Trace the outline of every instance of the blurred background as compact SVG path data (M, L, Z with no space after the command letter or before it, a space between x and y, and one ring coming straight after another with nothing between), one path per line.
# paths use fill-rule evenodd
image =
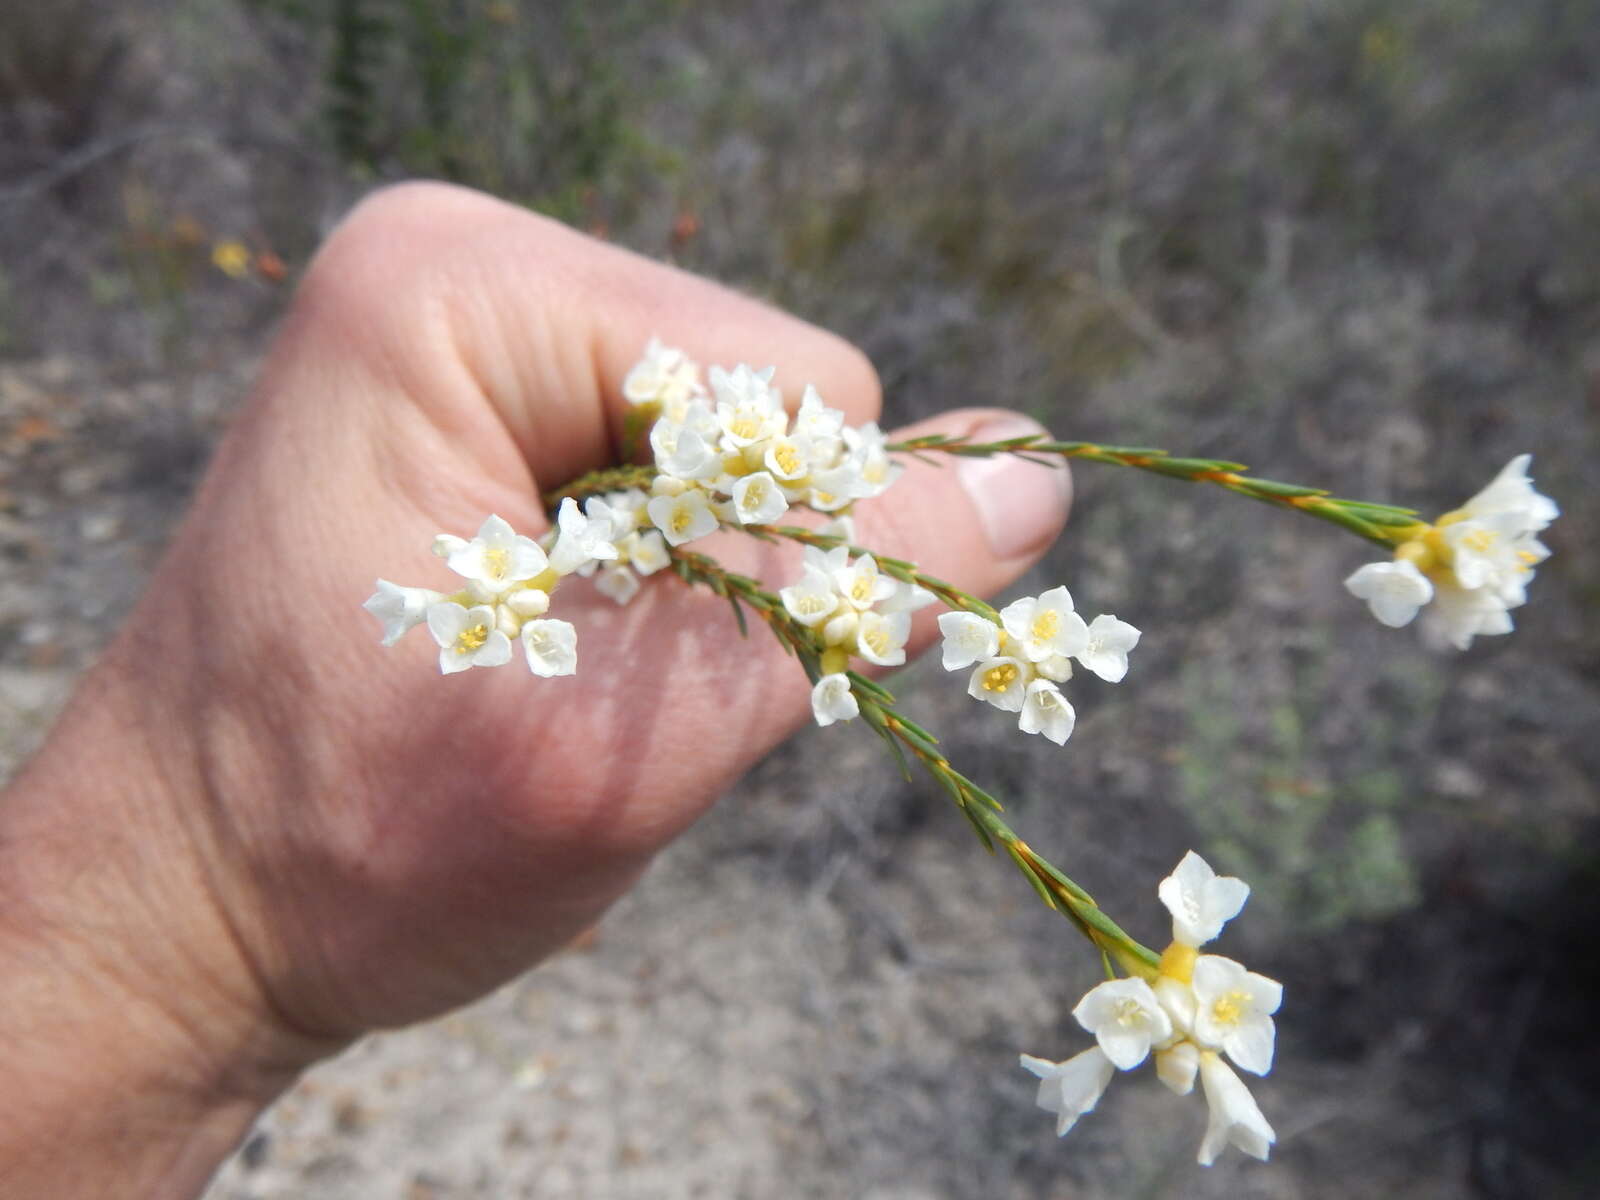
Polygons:
M1262 474L1437 512L1457 506L1519 451L1564 511L1518 632L1445 657L1375 623L1339 582L1373 552L1347 535L1219 493L1081 464L1073 526L1025 591L1065 581L1086 611L1112 611L1147 631L1123 686L1074 680L1080 727L1065 751L1017 736L923 666L898 685L908 713L945 735L952 760L1005 798L1021 831L1148 943L1166 941L1154 885L1190 846L1255 889L1219 949L1286 983L1276 1071L1252 1087L1280 1137L1272 1162L1194 1166L1205 1105L1169 1095L1147 1071L1117 1079L1098 1111L1058 1144L1016 1053L1065 1058L1089 1044L1068 1014L1097 963L1003 861L988 859L936 787L902 780L867 730L808 731L761 766L676 848L590 940L470 1011L366 1041L285 1097L214 1184L209 1199L507 1197L1588 1197L1600 1190L1600 788L1600 562L1594 554L1600 440L1600 0L771 0L8 0L0 10L0 776L27 754L145 576L317 244L358 197L385 181L429 175L479 187L773 300L862 344L885 380L888 426L961 404L1027 409L1059 434L1241 460Z

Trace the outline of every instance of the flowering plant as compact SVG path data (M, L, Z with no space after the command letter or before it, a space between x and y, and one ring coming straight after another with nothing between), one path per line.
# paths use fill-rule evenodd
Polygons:
M1172 919L1172 942L1159 954L1126 934L1080 886L1016 835L996 798L953 766L936 737L900 711L894 696L870 672L904 663L913 612L937 602L944 669L965 674L970 697L1016 716L1020 731L1065 744L1077 717L1064 689L1078 667L1112 683L1124 679L1142 632L1111 613L1084 619L1064 585L998 609L906 562L858 545L851 509L888 491L903 468L896 455L1028 458L1049 470L1055 460L1084 459L1213 486L1330 522L1390 551L1391 558L1356 569L1344 583L1386 626L1406 625L1426 607L1424 636L1465 650L1475 637L1506 634L1546 549L1536 537L1559 513L1554 503L1534 490L1523 454L1459 509L1429 523L1411 509L1337 498L1321 489L1254 478L1242 464L1031 435L984 443L935 434L892 442L873 424L853 428L808 385L791 414L769 368L701 369L681 352L653 340L626 379L625 459L648 444L650 461L593 472L545 497L554 527L539 540L519 534L490 514L471 539L441 533L432 547L460 583L449 593L380 581L365 606L382 623L385 646L423 624L436 643L443 674L508 664L519 641L531 673L548 677L577 673L578 630L548 615L556 589L571 575L586 576L617 604L628 604L651 576L666 574L726 598L742 633L752 613L797 660L811 682L812 715L821 727L861 719L883 739L905 771L913 758L946 790L987 848L1001 847L1046 906L1066 916L1101 955L1107 975L1072 1011L1097 1044L1060 1063L1025 1055L1021 1065L1039 1078L1038 1104L1056 1115L1059 1135L1095 1106L1112 1076L1153 1058L1159 1080L1186 1095L1198 1077L1211 1115L1197 1158L1209 1166L1229 1144L1264 1160L1276 1135L1233 1067L1262 1076L1272 1066L1281 985L1227 957L1200 952L1241 909L1250 889L1189 852L1157 890ZM775 588L730 570L694 544L721 530L802 546L800 574ZM784 523L792 510L816 515L806 524Z

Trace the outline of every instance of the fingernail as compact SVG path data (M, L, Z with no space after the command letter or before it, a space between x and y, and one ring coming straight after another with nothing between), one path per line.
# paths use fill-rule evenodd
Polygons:
M1059 534L1072 498L1071 476L1064 464L1043 465L1003 453L989 458L960 458L957 474L977 511L993 555L1001 561L1038 553ZM982 423L967 436L975 442L991 442L1047 432L1038 424L1022 416L1007 416Z

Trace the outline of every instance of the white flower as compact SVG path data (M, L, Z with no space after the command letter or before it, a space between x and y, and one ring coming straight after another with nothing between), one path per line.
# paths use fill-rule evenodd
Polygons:
M783 433L787 424L787 417L780 398L770 382L773 374L771 366L758 372L743 363L729 373L715 366L710 369L709 378L716 401L716 414L725 445L740 449Z
M1182 1040L1166 1048L1157 1051L1155 1057L1156 1071L1161 1082L1178 1095L1187 1095L1192 1091L1200 1059L1200 1050L1192 1041Z
M648 576L670 565L670 558L663 536L658 530L651 529L632 534L625 540L625 551L630 565L640 576Z
M633 405L660 404L669 420L681 419L673 412L700 391L697 365L678 349L664 346L657 337L652 337L647 345L643 358L630 369L622 385L623 396Z
M1122 1070L1130 1070L1145 1060L1153 1045L1167 1040L1172 1034L1172 1024L1147 982L1139 978L1120 978L1103 982L1090 990L1073 1010L1073 1015L1082 1027L1096 1037L1099 1047L1116 1067Z
M444 599L443 594L427 589L403 587L379 578L376 582L376 592L363 603L363 607L383 623L382 645L391 646L406 632L425 621L427 608Z
M1141 635L1139 629L1108 614L1098 616L1088 625L1086 646L1074 655L1083 666L1107 682L1118 682L1125 677L1128 667L1128 653L1135 647Z
M541 589L529 587L514 591L504 598L503 604L519 618L525 619L540 616L548 610L550 599L549 594Z
M600 570L595 580L595 588L620 606L625 605L631 601L640 589L641 585L639 578L629 566L614 563L607 565Z
M1346 588L1367 602L1376 618L1388 626L1407 624L1424 605L1428 606L1423 629L1425 640L1467 649L1476 636L1503 634L1513 629L1509 611L1524 603L1535 568L1550 552L1535 536L1560 513L1553 501L1535 491L1527 474L1529 455L1518 455L1491 482L1457 510L1440 516L1434 526L1419 526L1421 533L1398 548L1395 562L1366 564L1346 579Z
M1402 627L1416 616L1419 609L1434 597L1434 588L1425 575L1409 560L1367 563L1345 579L1345 587L1357 598L1366 601L1377 620L1390 627Z
M1021 1066L1041 1079L1035 1102L1039 1107L1057 1115L1057 1136L1064 1136L1074 1125L1080 1116L1093 1110L1115 1072L1114 1064L1097 1045L1068 1060L1056 1063L1026 1055L1019 1056Z
M718 474L722 467L722 459L715 442L715 429L710 434L686 424L660 420L651 428L650 440L655 462L659 470L673 478L689 481L701 480Z
M994 658L998 652L1000 631L993 622L977 614L963 611L950 611L938 616L938 625L943 636L942 651L942 666L951 671L964 669L978 662Z
M1470 518L1479 518L1491 513L1513 514L1528 533L1537 532L1548 526L1559 515L1559 508L1551 499L1536 492L1526 471L1532 455L1524 454L1514 457L1488 485L1464 504L1460 511Z
M1466 589L1448 580L1440 580L1435 590L1434 601L1423 616L1423 630L1425 640L1437 644L1448 644L1459 650L1467 650L1475 636L1503 635L1511 632L1513 625L1507 606L1488 588Z
M1275 1042L1275 1029L1271 1016L1281 1004L1282 984L1250 971L1231 959L1213 955L1200 955L1194 965L1192 986L1196 1002L1194 1036L1202 1046L1224 1049L1237 1066L1256 1074L1264 1074L1271 1069Z
M904 647L910 633L910 615L902 612L887 615L869 610L860 614L855 631L858 654L863 658L880 666L895 666L903 664L906 659Z
M610 508L602 498L594 497L587 502L586 512L580 512L574 499L568 496L562 502L557 515L558 537L549 556L549 565L561 575L571 574L582 566L598 560L615 560L619 553L612 542L614 525Z
M674 496L659 496L648 502L647 511L652 522L671 545L676 546L710 534L718 528L718 519L709 506L705 493L697 488L690 488Z
M898 478L904 468L887 453L887 439L874 421L857 428L843 429L843 437L850 450L850 459L859 482L859 492L862 497L879 496Z
M975 669L970 677L968 690L970 695L993 705L1003 711L1018 712L1024 707L1028 681L1025 663L1010 657L994 657L981 662Z
M788 509L788 502L773 476L766 471L758 471L740 478L732 489L732 496L738 521L742 524L766 524L774 521Z
M809 445L804 438L790 435L774 437L767 445L762 456L762 463L775 479L789 484L802 479L809 473L811 465Z
M1240 912L1249 895L1249 886L1237 877L1221 877L1195 852L1189 850L1171 874L1158 884L1158 896L1173 917L1173 940L1187 946L1198 947L1218 936L1224 924Z
M827 444L841 438L844 422L843 411L826 407L814 386L807 385L803 393L801 403L793 424L793 434L808 441Z
M808 566L799 582L780 590L779 594L787 612L803 625L814 627L829 619L838 607L839 599L830 576Z
M1019 721L1020 731L1030 734L1042 734L1057 745L1062 745L1070 736L1075 725L1075 710L1053 683L1041 679L1028 683Z
M545 571L549 564L545 552L533 539L515 534L509 524L494 514L485 519L473 540L454 545L448 550L447 565L458 574L497 592L512 584L534 578ZM448 535L440 535L437 545Z
M511 655L510 639L498 627L498 616L493 608L481 605L468 609L456 603L445 601L430 606L425 614L429 630L441 648L439 661L441 672L447 674L458 672L476 666L498 666L509 662Z
M824 512L834 512L844 508L866 494L858 469L854 463L848 462L839 466L810 472L809 480L811 485L807 501L811 508Z
M1038 663L1033 664L1034 671L1042 678L1058 683L1066 682L1073 676L1073 669L1071 659L1065 656L1054 656Z
M530 669L534 674L545 677L571 675L576 672L576 630L570 623L554 619L531 620L522 627L521 637Z
M844 673L831 673L821 677L815 685L811 695L813 715L818 725L824 727L839 721L852 719L859 715L859 704L851 689L849 678Z
M870 555L861 555L848 565L835 568L832 573L835 585L845 601L858 611L865 611L894 595L897 588L897 581L879 572L875 559Z
M1000 617L1007 634L1019 644L1023 656L1030 662L1039 662L1061 655L1075 655L1087 645L1088 629L1081 617L1076 613L1070 592L1064 587L1055 587L1036 597L1022 597L1001 610Z
M1276 1135L1263 1116L1246 1086L1215 1053L1202 1053L1199 1057L1199 1072L1209 1111L1208 1126L1198 1153L1198 1163L1209 1167L1230 1143L1254 1158L1265 1160Z
M901 580L895 580L895 590L877 604L876 609L879 613L914 612L935 602L936 598L932 593L919 585Z

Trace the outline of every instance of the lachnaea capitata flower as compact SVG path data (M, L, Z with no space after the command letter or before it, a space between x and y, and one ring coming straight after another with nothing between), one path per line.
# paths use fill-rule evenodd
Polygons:
M1223 1058L1256 1075L1270 1071L1276 1037L1272 1017L1282 1000L1282 986L1228 958L1198 952L1241 909L1250 889L1239 879L1218 875L1192 850L1160 885L1157 893L1173 918L1174 940L1162 956L1152 979L1132 976L1107 980L1090 989L1072 1011L1077 1022L1096 1039L1096 1046L1058 1064L1024 1054L1021 1065L1042 1080L1037 1099L1039 1106L1057 1115L1057 1135L1066 1133L1080 1117L1093 1109L1115 1070L1130 1070L1153 1058L1158 1079L1177 1095L1191 1094L1197 1076L1209 1110L1208 1126L1197 1156L1202 1165L1210 1165L1229 1144L1264 1160L1276 1136L1248 1089Z
M1385 625L1399 628L1424 613L1423 633L1431 641L1465 650L1477 636L1508 634L1514 626L1509 612L1525 603L1535 569L1550 553L1537 536L1560 514L1555 502L1535 490L1527 471L1532 456L1525 454L1513 458L1487 486L1456 510L1408 530L1391 560L1366 564L1346 578L1345 587L1354 595L1367 603L1375 618Z

